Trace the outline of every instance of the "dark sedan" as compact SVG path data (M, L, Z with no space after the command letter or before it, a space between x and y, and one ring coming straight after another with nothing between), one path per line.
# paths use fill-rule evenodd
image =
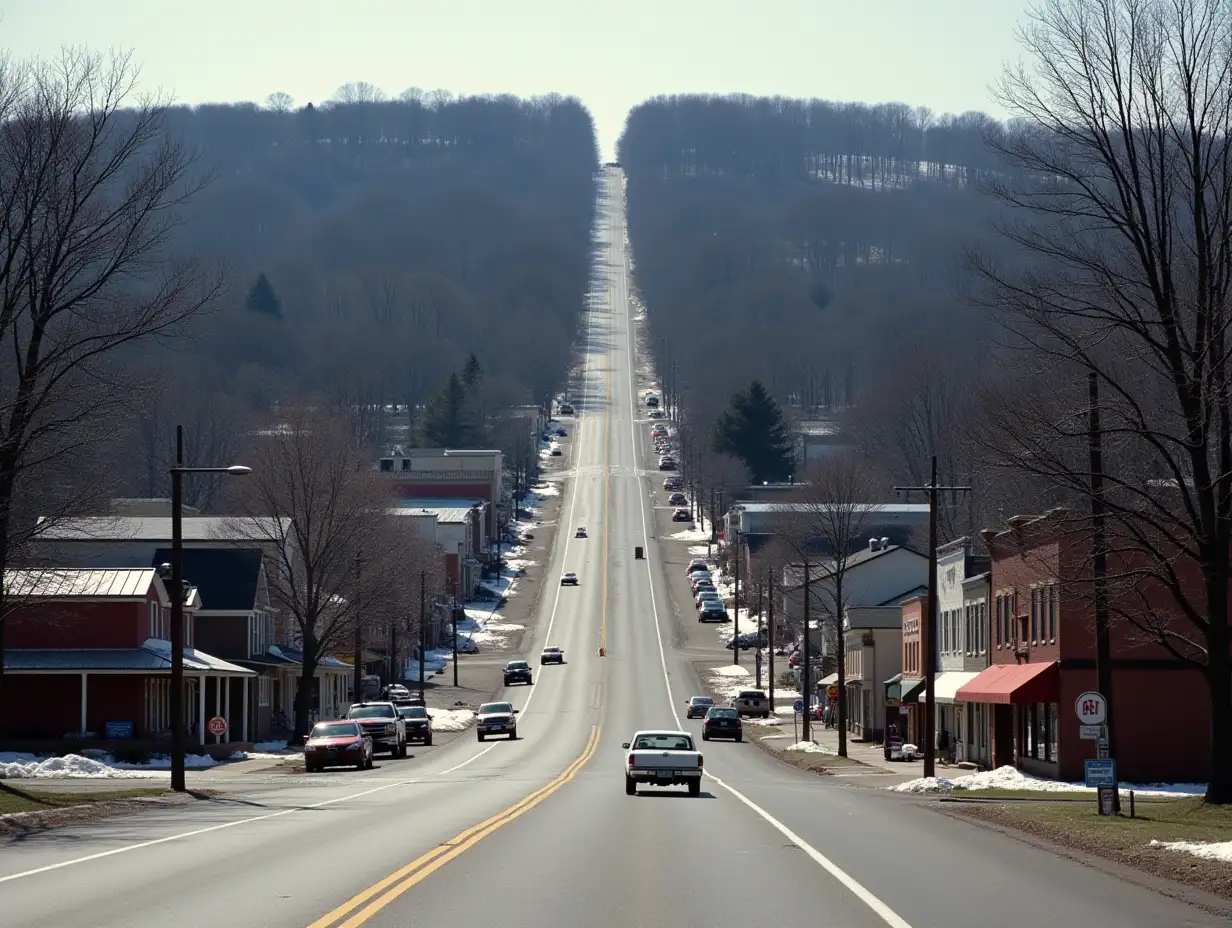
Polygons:
M531 668L528 662L524 660L509 661L504 670L504 685L509 686L519 682L528 685L532 685L533 681Z
M693 696L686 705L686 718L691 719L698 717L704 717L707 711L714 706L714 700L709 697Z
M398 712L403 720L406 727L406 737L408 742L417 741L427 746L432 746L432 737L431 718L426 708L422 706L404 705L398 705Z
M728 738L738 742L742 742L742 724L737 709L717 706L708 710L703 722L702 740L709 740L713 738Z

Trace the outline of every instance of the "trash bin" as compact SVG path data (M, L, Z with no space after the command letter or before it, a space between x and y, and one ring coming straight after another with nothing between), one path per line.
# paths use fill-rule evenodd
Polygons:
M643 547L639 546L635 548L635 559L644 559L644 554Z

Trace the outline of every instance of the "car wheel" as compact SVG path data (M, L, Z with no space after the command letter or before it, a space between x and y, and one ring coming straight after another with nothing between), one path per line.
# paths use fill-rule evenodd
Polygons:
M509 732L509 740L517 740L517 732L516 728Z
M432 739L430 735L424 739L424 746L432 746Z
M702 734L702 740L705 741L709 741L710 737L708 733L704 732Z
M356 764L356 769L360 771L368 770L368 758L365 756L361 756L361 760Z
M305 761L304 768L305 773L312 773L316 772L317 767L313 764Z
M477 733L477 737L479 742L484 742L485 738L483 733Z
M530 686L533 685L533 678L528 678L527 682L526 680L526 685Z
M375 765L374 760L374 753L368 755L366 765L368 769L373 769Z
M734 740L738 743L742 743L742 735L736 735Z
M696 797L700 795L701 782L699 777L698 779L691 780L688 784L688 792L691 797Z
M626 795L636 795L636 789L637 787L636 782L632 777L626 776L625 783L625 789Z

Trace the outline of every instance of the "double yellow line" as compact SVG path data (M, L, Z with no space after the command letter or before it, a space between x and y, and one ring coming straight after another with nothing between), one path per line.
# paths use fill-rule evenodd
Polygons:
M603 464L603 501L604 523L602 556L600 655L606 656L606 628L608 588L609 543L611 530L610 521L610 476L611 424L612 372L610 368L606 371L605 404L605 446Z
M410 889L492 833L536 806L571 780L597 750L600 738L600 725L592 728L585 750L569 767L551 782L500 813L464 831L371 886L311 924L308 928L354 928L364 924L376 914Z

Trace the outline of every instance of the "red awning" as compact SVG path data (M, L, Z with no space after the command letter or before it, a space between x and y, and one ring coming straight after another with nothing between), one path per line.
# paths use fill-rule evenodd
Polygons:
M1057 700L1059 678L1056 662L1039 662L1024 664L1004 664L990 666L957 690L955 701L998 704L1052 702Z

